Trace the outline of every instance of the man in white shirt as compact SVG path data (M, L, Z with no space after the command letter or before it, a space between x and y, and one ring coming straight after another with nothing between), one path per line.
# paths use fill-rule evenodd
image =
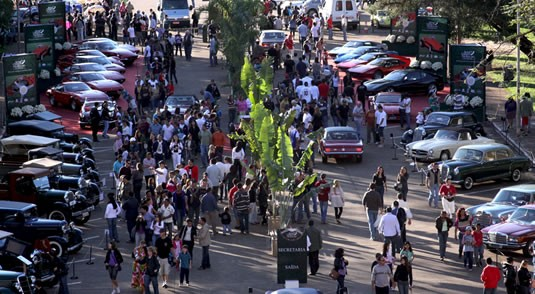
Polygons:
M376 121L376 125L377 135L379 139L378 141L376 139L376 144L378 143L380 148L384 146L384 128L386 127L387 123L387 115L385 111L383 109L382 105L379 105L375 113Z
M226 178L228 173L230 172L230 168L232 164L232 160L230 157L226 156L224 159L224 163L220 161L216 162L216 165L220 170L223 175L223 180L220 186L219 196L219 200L225 199L225 201L228 197L227 196L228 190L231 187L227 188L227 182Z
M156 177L156 185L159 186L167 182L167 178L168 172L167 168L165 166L165 162L162 160L163 161L159 161L159 167L155 169Z
M300 105L301 104L298 104L296 100L292 100L292 106L291 110L295 110L296 116L296 117L300 115L302 109Z
M307 107L303 111L303 122L305 129L308 129L310 124L312 123L313 117L310 113Z
M303 88L301 90L299 95L299 99L300 101L304 100L307 102L305 103L310 103L312 99L312 96L309 84L308 85L308 81L305 81L304 84Z
M319 89L315 82L310 86L311 98L312 102L317 102L319 98Z
M218 198L219 186L223 179L224 175L224 174L220 168L216 165L217 160L213 157L210 162L210 165L206 168L206 172L208 176L208 178L212 186L212 193L213 191L215 197Z
M304 44L304 43L308 35L308 26L303 22L301 22L297 29L300 37L299 39L301 46L302 49Z
M380 233L384 236L384 243L390 243L392 248L392 256L395 256L395 250L397 242L401 232L399 223L398 219L396 215L392 214L392 208L388 207L385 214L382 217L379 224L378 231Z
M402 96L402 100L400 105L400 109L403 108L404 110L404 117L401 117L400 120L401 124L401 128L403 128L403 120L406 124L406 129L408 130L412 128L410 127L411 121L411 98L407 95L409 94L404 93Z
M158 213L162 216L162 221L163 219L165 229L168 231L168 235L172 235L173 229L173 216L175 211L172 205L170 205L170 200L167 198L165 198L162 206L158 209Z
M162 127L163 140L166 141L167 144L169 144L175 132L175 130L174 126L170 124L169 120L168 119Z

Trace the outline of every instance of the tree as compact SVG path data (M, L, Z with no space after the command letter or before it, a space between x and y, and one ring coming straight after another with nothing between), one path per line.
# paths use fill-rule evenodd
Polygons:
M258 30L259 24L262 21L261 14L263 8L261 2L257 0L211 0L207 7L209 21L219 26L221 34L220 48L227 60L227 68L229 72L230 80L233 90L238 90L240 87L240 74L246 52L249 45L254 43L254 41L259 34Z

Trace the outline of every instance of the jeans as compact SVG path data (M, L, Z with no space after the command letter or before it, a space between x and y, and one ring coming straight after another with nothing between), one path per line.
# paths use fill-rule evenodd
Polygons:
M130 241L133 242L135 241L135 231L134 234L132 232L134 227L136 223L135 220L127 220L127 227L129 238Z
M485 288L483 292L483 294L495 294L497 293L497 289L495 288ZM526 289L524 292L521 285L520 288L518 292L516 293L529 293L529 291L526 287L525 289Z
M448 235L448 231L443 231L445 232L438 232L439 249L440 257L443 258L445 257Z
M332 28L328 28L328 40L333 40L333 32Z
M212 52L211 50L209 54L210 64L212 66L216 66L217 64L217 52Z
M202 246L202 256L201 267L205 269L208 268L210 268L211 264L210 266L209 248L209 245L205 246Z
M192 219L193 221L194 226L197 226L198 220L199 222L200 212L200 207L190 207L188 210L188 218Z
M358 136L360 140L363 136L362 135L362 131L363 119L361 118L357 118L359 119L354 119L355 125L355 129L358 135Z
M249 223L254 224L258 223L257 222L258 217L257 212L257 208L256 203L250 203L249 207L249 211L248 218Z
M59 277L59 289L58 294L69 294L68 283L67 278L68 274L64 274Z
M110 239L117 241L119 241L117 229L117 223L116 225L117 219L115 218L107 218L108 228Z
M462 241L463 239L464 233L460 231L457 232L458 236L457 234L458 240L458 248L459 256L461 256L463 252L463 245Z
M313 213L317 213L318 203L318 199L317 194L313 194L311 197L312 199ZM314 155L312 155L312 162L314 162Z
M344 28L342 28L343 36L343 40L346 41L347 41L347 28L342 27Z
M473 267L473 252L471 251L467 251L469 252L464 252L464 266L465 268L468 267L468 269L472 269Z
M483 255L484 253L484 246L482 245L478 246L474 246L474 259L477 265L478 264L482 264L482 263L484 259Z
M345 289L345 275L339 275L338 279L337 280L337 288L336 293L338 294L342 294Z
M190 45L185 45L184 48L186 59L186 60L190 61L191 60L192 46Z
M397 283L399 294L409 294L409 282L407 281L402 281L398 280Z
M411 114L410 112L406 112L405 114L405 118L406 128L407 130L411 128L410 126L411 122Z
M145 294L150 294L150 285L152 284L154 290L154 294L159 294L158 283L158 279L157 275L155 276L150 276L146 274L144 276Z
M435 207L435 209L438 205L438 197L439 185L437 184L432 184L429 188L428 204L430 207L433 201L433 207Z
M310 269L310 273L315 274L316 274L319 268L319 251L310 251L308 255Z
M190 269L188 268L182 268L181 266L180 271L180 275L179 273L180 279L180 284L183 284L185 278L187 284L189 284L189 275Z
M379 185L376 186L376 190L380 195L382 200L384 200L384 186L382 185L379 186ZM383 201L382 201L383 203L385 202Z
M378 211L366 209L367 213L368 223L369 225L370 237L374 239L374 241L377 237L377 230L374 225L377 219L378 215Z
M326 223L326 220L328 208L328 201L319 201L320 211L321 217L321 221L322 223Z
M202 165L205 167L208 165L208 148L209 146L204 144L200 144L200 153Z
M248 218L249 216L248 212L238 212L238 217L240 221L240 229L241 233L245 233L243 232L249 233L249 222Z
M374 143L375 141L375 126L372 124L367 124L367 138L366 142L367 144Z
M395 257L396 251L401 247L398 241L400 239L398 235L393 235L395 236L384 236L384 244L390 244L391 252L393 257Z

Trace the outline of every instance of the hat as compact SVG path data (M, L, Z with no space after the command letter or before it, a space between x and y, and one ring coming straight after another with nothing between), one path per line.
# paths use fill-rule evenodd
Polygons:
M465 230L468 231L472 231L472 227L470 226L466 226Z

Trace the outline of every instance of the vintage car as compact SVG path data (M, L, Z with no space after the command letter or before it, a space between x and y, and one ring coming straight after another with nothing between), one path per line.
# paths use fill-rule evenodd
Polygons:
M105 93L98 90L92 90L89 86L82 82L64 82L47 90L46 94L48 97L51 105L55 106L59 104L65 105L69 105L70 109L75 111L79 109L85 100L89 99L98 100L107 99L109 96Z
M42 112L38 112L27 116L28 118L29 119L45 121L59 123L57 124L62 124L62 116L59 115L55 113L48 111L44 111Z
M384 52L370 52L372 53L367 53L363 55L356 59L354 59L344 62L338 64L337 67L340 70L345 72L346 71L351 68L359 65L366 64L378 58L387 57L388 57L388 53Z
M108 108L107 110L111 119L110 122L110 126L116 125L117 107L115 102L109 99L104 100L95 100L85 101L80 110L79 117L79 125L81 129L83 129L90 126L90 112L97 102L99 105L98 110L102 113L102 108L103 102L108 102ZM103 122L101 120L100 125L103 126Z
M533 204L535 201L535 184L521 184L500 189L492 201L482 204L470 207L466 209L467 213L474 218L473 223L480 223L484 227L489 225L498 223L508 218L509 216L517 207L528 204Z
M12 233L16 238L34 245L36 240L48 239L51 247L56 249L59 255L78 252L83 247L83 232L75 226L63 220L56 220L39 218L38 210L36 204L14 201L0 201L0 229Z
M363 55L367 53L374 52L384 52L384 49L380 46L360 46L362 47L355 48L350 51L347 52L342 54L338 54L334 61L337 64L354 59L356 59Z
M21 163L28 160L28 151L35 148L44 147L53 147L59 149L59 144L60 140L55 138L51 138L32 135L21 135L19 136L11 136L4 138L0 140L0 157L2 162L10 161L15 162L19 162Z
M166 100L163 107L167 106L167 110L171 113L174 114L177 108L179 108L180 114L184 114L190 107L199 103L199 102L195 95L170 95ZM160 111L164 111L164 108L161 108Z
M442 90L444 86L443 78L442 77L431 72L419 69L415 69L407 68L408 69L395 70L382 78L365 82L365 87L366 85L368 95L373 95L379 92L393 92L424 93L426 94L432 91Z
M132 51L125 48L122 48L115 43L114 41L110 40L97 40L93 39L89 40L83 42L78 48L82 50L91 49L95 49L100 51L107 56L118 56L121 62L128 66L133 64L138 57L137 53L132 52Z
M497 143L492 143L483 145L471 145L460 147L456 152L451 160L444 161L439 163L441 174L443 179L450 178L453 184L459 185L468 190L472 188L475 182L481 182L506 178L510 178L513 182L518 182L521 178L522 173L531 170L531 161L525 156L516 155L508 146Z
M124 83L126 79L124 75L116 71L107 70L105 67L100 64L96 63L78 63L68 67L63 70L63 74L67 75L78 72L97 72L103 75L107 79L113 80L119 83Z
M364 40L353 40L355 41L350 41L346 43L342 46L340 47L336 47L328 51L328 53L331 57L335 57L339 54L343 54L353 50L354 49L363 46L379 46L386 50L387 49L385 45L379 42Z
M437 131L437 130L449 127L467 128L472 130L479 136L487 136L481 123L478 122L475 116L472 112L432 112L427 117L424 125L417 127L413 130L408 130L403 133L401 139L401 144L407 144L416 141L432 138Z
M118 73L124 74L126 70L123 66L118 65L110 61L108 58L99 56L84 55L82 56L76 56L73 60L73 64L86 63L96 63L102 65L106 70L120 72Z
M76 72L78 73L73 73L67 76L63 79L64 82L69 81L78 81L83 82L88 85L91 89L98 90L105 93L109 96L115 99L119 98L124 88L120 83L113 80L106 79L101 73L97 72Z
M60 150L50 147L43 147L35 149L29 151L30 155L32 159L22 163L22 167L33 167L53 170L57 175L72 176L79 179L82 176L87 176L93 182L100 186L104 184L100 182L100 174L96 168L95 163L90 160L84 160L83 164L67 163L60 161L61 157L61 153L57 153L62 150Z
M381 92L376 95L369 98L371 103L374 108L377 108L380 104L387 115L387 120L399 120L400 118L399 111L399 107L402 99L401 97L401 93L395 92Z
M16 271L4 270L0 270L0 294L30 294L34 293L31 278L21 272Z
M410 63L410 58L400 57L388 57L378 58L366 64L362 64L349 69L348 72L352 77L361 80L378 79L382 78L386 75L396 70L404 69L408 67Z
M437 130L433 138L427 140L423 140L410 143L406 145L406 155L414 160L422 162L445 161L451 158L460 147L470 145L494 143L495 140L480 136L479 136L472 130L464 128L445 128Z
M363 150L363 144L354 128L350 127L326 127L319 144L319 152L322 158L322 163L327 163L329 158L334 158L338 159L347 158L352 159L358 162L362 162Z
M492 248L502 250L508 250L512 251L521 250L525 256L531 256L529 249L530 245L535 239L535 205L531 204L518 207L505 222L495 224L482 229L483 237L483 242L487 248Z

